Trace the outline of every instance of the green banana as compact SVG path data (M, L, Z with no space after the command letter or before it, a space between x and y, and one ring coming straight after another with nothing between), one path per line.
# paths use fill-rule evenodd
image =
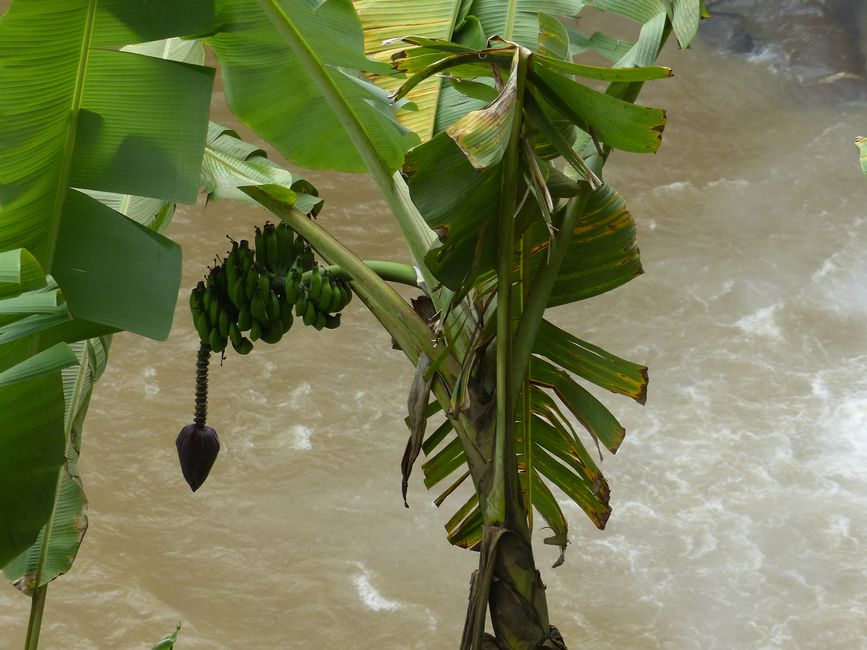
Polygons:
M278 268L283 269L290 265L293 259L293 238L292 231L286 223L282 222L277 227L278 255Z
M247 301L251 301L258 287L259 274L255 268L251 268L245 279L245 296Z
M318 301L319 308L323 312L328 312L332 311L331 307L333 298L332 289L332 282L330 274L326 271L323 271L322 284Z
M326 323L326 314L320 311L316 313L316 317L314 322L314 326L316 330L320 330L321 331L324 327Z
M234 348L237 350L241 343L242 335L238 325L234 322L229 324L229 338Z
M296 260L297 264L299 259L304 252L306 245L306 241L299 234L295 239L293 243L293 256Z
M263 330L261 339L268 344L274 344L280 341L283 335L283 327L279 321L270 324Z
M345 295L343 291L343 287L344 283L340 280L334 279L333 288L333 299L330 312L334 313L338 312L343 308L344 304Z
M291 269L286 275L284 282L284 290L286 301L291 304L295 304L297 302L299 294L299 289L297 277L294 269Z
M271 291L269 278L267 270L265 271L259 276L258 287L258 293L266 306L269 304Z
M296 316L303 318L306 312L308 303L307 294L306 290L302 288L299 289L299 295L298 299L295 304L296 311L295 312Z
M230 290L230 297L234 305L240 310L247 302L244 283L239 280L234 285L234 290Z
M323 284L323 280L320 267L316 264L311 271L309 290L310 298L317 302L320 300L321 292Z
M281 312L280 301L277 295L273 290L270 292L269 313L272 320L279 320Z
M255 246L255 255L256 261L259 265L264 267L267 266L266 253L266 248L264 232L258 227L255 230L254 240Z
M236 265L237 255L237 243L233 242L232 250L228 253L223 265L224 266L227 283L228 293L232 294L234 290L234 286L238 278Z
M245 304L240 310L237 320L237 325L241 331L245 331L249 330L252 324L252 318L249 306Z
M254 262L254 257L252 252L249 248L249 244L247 240L242 240L240 244L241 262L241 268L244 274L248 273Z
M271 224L266 224L265 229L266 261L268 269L273 271L277 266L279 259L279 246L275 227Z
M209 336L208 341L212 351L217 353L221 352L225 349L226 341L225 339L221 338L217 329L211 329Z
M248 354L253 348L253 342L260 339L268 343L276 343L291 329L296 318L319 330L339 327L341 320L340 311L351 301L352 293L348 281L340 279L318 262L310 245L283 222L274 225L269 223L255 231L255 250L248 240L232 241L231 249L221 263L212 267L203 281L199 281L189 296L190 311L198 337L216 353L223 353L229 342L239 354ZM282 288L276 279L272 289L272 274L283 275ZM249 332L249 338L244 337L243 332Z
M229 327L228 312L225 310L221 310L218 319L218 329L221 338L226 338L229 333Z
M343 309L351 303L353 297L353 293L350 286L348 282L344 282L342 285L342 293L344 294L344 298L342 302L341 310Z
M244 355L249 354L253 349L253 343L248 339L243 337L237 346L233 341L232 343L233 347L239 354Z
M333 284L333 299L331 312L339 312L344 306L344 300L345 294L341 288L345 285L341 280L334 279Z
M250 340L254 342L260 338L262 330L259 320L254 319L251 326L250 333Z
M190 303L190 309L193 314L202 313L201 297L195 288L191 292L189 301Z
M256 294L250 304L250 313L253 318L263 323L269 320L268 314L264 302L259 294Z
M317 312L312 301L307 303L306 310L303 317L303 321L306 326L312 325L315 321Z
M209 339L210 328L207 315L201 312L194 320L194 324L201 341L207 343Z

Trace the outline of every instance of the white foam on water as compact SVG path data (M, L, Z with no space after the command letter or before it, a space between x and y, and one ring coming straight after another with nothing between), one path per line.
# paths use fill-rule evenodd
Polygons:
M832 413L832 420L840 431L845 439L851 446L851 451L860 456L862 461L867 455L867 387L862 386L862 390L857 392L846 395L840 400Z
M144 388L145 396L149 398L157 397L160 393L160 387L158 381L153 381L151 380L157 376L157 370L153 367L146 367L143 372L144 380Z
M663 185L659 186L654 189L657 191L663 191L678 192L691 187L691 183L684 181L676 181Z
M297 450L307 450L312 449L311 437L313 432L309 427L301 424L295 424L289 429L294 439L292 447Z
M815 282L821 280L834 271L836 271L838 267L835 261L841 253L837 252L823 262L822 266L812 274L812 280Z
M775 320L775 315L781 304L775 304L770 306L762 308L737 320L734 325L747 334L765 337L778 340L783 339L782 331Z
M403 608L403 603L384 598L372 584L370 573L362 563L355 563L362 572L355 575L353 579L358 595L363 604L371 611L394 611Z
M744 179L735 179L721 178L717 180L707 182L704 189L711 189L720 185L724 185L741 188L751 186L751 181Z
M294 401L294 400L298 400L311 394L313 390L311 384L308 382L304 381L295 388L290 392L290 399Z
M759 49L746 57L750 63L762 65L770 71L775 73L779 71L779 66L787 63L788 57L781 47L774 45L769 45Z

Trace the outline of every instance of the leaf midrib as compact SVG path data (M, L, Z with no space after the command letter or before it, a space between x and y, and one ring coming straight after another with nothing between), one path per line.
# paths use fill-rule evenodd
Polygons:
M386 163L378 155L369 134L351 105L347 101L324 64L307 40L281 6L276 0L259 0L265 6L266 14L271 14L279 19L282 25L304 54L299 58L313 79L327 95L332 95L344 113L345 118L352 122L352 128L346 128L351 140L355 140L354 136L363 138L365 146L356 146L370 172L375 175L381 174L390 177ZM291 47L298 56L298 52L295 47Z
M50 219L48 238L48 246L43 269L50 274L53 265L61 223L62 211L68 189L78 125L78 117L94 28L95 16L99 0L89 0L71 105L62 162L55 190L54 203ZM58 472L53 505L51 513L43 528L44 532L35 576L34 595L38 592L46 563L51 540L51 534L65 466L65 461ZM41 337L37 334L32 340L30 354L34 354L39 350ZM68 434L69 424L64 422L65 441L64 456L69 438Z
M505 27L503 36L505 40L511 40L512 38L517 11L517 5L519 0L509 0L506 17Z
M48 236L48 246L44 266L45 272L50 274L57 247L57 241L61 223L62 209L68 188L74 150L77 135L78 117L82 99L84 82L88 63L94 28L95 16L99 0L89 0L76 77L70 111L68 118L69 122L60 173L58 176Z

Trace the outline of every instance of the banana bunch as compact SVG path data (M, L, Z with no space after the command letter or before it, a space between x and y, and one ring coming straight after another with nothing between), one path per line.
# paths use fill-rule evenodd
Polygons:
M346 307L351 300L352 294L346 282L336 279L330 271L315 264L310 271L302 274L293 268L287 274L284 285L288 294L295 299L295 313L297 317L302 318L305 325L313 325L318 331L324 328L335 329L340 325L340 311Z
M296 235L286 223L275 225L268 223L262 229L256 228L253 250L247 240L234 242L224 261L211 269L205 281L200 281L191 293L190 306L196 328L202 343L208 345L213 352L224 352L229 342L239 354L248 354L259 339L267 343L277 343L292 327L294 320L293 311L304 323L318 328L336 328L340 323L340 311L350 302L352 294L346 281L337 279L332 273L316 264L311 246L301 237Z
M205 281L200 281L190 294L190 306L195 326L202 343L209 345L213 352L222 352L226 348L230 325L237 319L238 313L228 298L228 277L223 265L212 267Z

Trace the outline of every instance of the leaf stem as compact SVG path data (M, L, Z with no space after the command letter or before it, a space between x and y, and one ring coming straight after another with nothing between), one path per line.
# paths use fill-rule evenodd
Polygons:
M424 264L424 258L436 238L410 199L403 179L398 174L391 171L381 157L358 117L339 90L325 66L317 57L293 22L275 0L259 0L260 5L267 16L292 49L334 112L382 192L400 227L414 260L421 270L428 288L439 286ZM445 300L433 295L434 302Z
M413 287L418 287L418 276L415 268L411 265L396 262L372 260L365 260L364 263L370 268L382 279L389 282L393 282ZM328 271L334 275L337 279L349 279L349 277L339 265L328 266ZM305 276L312 272L305 272Z
M527 369L534 342L546 307L561 266L572 240L577 222L584 212L592 192L590 185L585 181L580 181L579 194L572 198L567 205L564 217L554 238L548 262L537 273L529 290L525 307L515 332L512 359L512 375L509 381L509 392L513 399L517 398Z
M25 650L37 650L43 615L44 607L46 600L48 584L45 584L36 588L32 596L30 615L25 643Z
M514 369L512 362L512 309L513 265L515 242L515 218L523 120L523 96L528 68L532 53L524 47L518 47L515 56L517 83L510 138L503 160L503 171L499 221L498 262L497 273L496 396L497 410L496 433L494 449L492 489L485 497L487 504L482 508L485 523L489 525L505 525L508 485L514 478L506 465L514 466L514 398L510 390Z
M522 377L521 408L522 425L524 472L526 478L525 501L526 505L528 529L532 534L533 526L532 481L533 466L532 449L532 428L530 424L530 392L529 373L525 371ZM531 246L528 238L524 235L521 239L520 275L521 279L521 314L526 309L527 299L529 291L530 250Z

